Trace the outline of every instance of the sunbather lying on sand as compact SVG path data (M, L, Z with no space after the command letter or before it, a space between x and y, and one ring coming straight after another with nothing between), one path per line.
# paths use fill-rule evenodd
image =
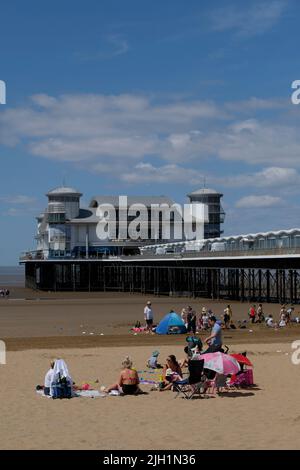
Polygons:
M118 382L112 385L108 388L104 390L107 394L108 393L113 390L116 390L125 395L135 395L143 392L141 390L139 387L139 379L138 374L136 370L132 369L132 362L128 355L122 363L123 370L121 372Z

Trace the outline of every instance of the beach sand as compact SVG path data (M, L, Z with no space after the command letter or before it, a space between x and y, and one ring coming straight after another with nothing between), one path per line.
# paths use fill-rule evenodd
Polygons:
M300 338L300 324L279 330L271 330L263 325L249 325L243 330L224 331L224 343L229 346L231 352L247 351L254 364L254 376L257 387L249 390L233 391L206 399L185 400L180 398L174 399L175 393L151 391L149 384L141 387L150 394L134 397L76 398L69 400L52 400L38 395L35 391L36 384L42 384L51 359L61 357L66 360L73 378L78 385L99 379L97 386L108 385L117 380L122 359L128 354L133 358L136 370L144 370L146 361L154 349L159 349L161 363L171 353L182 359L185 344L185 335L162 336L141 334L133 335L129 330L136 320L143 321L143 308L148 297L138 295L103 293L42 293L21 289L13 291L11 300L0 300L0 330L7 347L7 365L0 365L0 449L176 449L300 449L300 408L299 403L300 367L291 363L292 341ZM227 303L200 299L156 297L152 299L157 322L172 308L179 312L182 307L190 303L199 312L203 304L220 315ZM249 304L231 302L235 320L247 318ZM279 305L265 305L265 311L278 317ZM142 373L142 377L152 379L154 375Z
M134 358L136 369L145 369L145 362L152 351L152 347L120 347L87 349L33 350L8 352L7 365L0 366L0 388L1 392L0 409L0 445L1 449L182 449L300 449L300 415L299 396L300 380L299 367L291 363L291 346L287 343L235 345L232 351L248 350L248 356L254 364L254 376L257 387L248 390L232 391L207 399L195 399L188 401L179 397L175 400L173 392L150 391L150 385L141 386L150 394L134 397L76 398L69 400L52 400L35 394L35 385L42 382L49 362L54 357L62 357L66 360L73 378L78 384L99 379L99 385L108 385L116 380L122 358L129 353ZM174 353L181 358L184 342L181 338L181 345L160 347L160 359L164 360L167 354Z

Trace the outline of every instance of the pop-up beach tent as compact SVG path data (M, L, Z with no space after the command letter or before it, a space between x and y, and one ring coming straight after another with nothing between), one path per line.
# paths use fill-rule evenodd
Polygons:
M170 334L179 333L183 334L187 332L185 325L182 319L174 312L170 312L163 318L155 330L157 334Z

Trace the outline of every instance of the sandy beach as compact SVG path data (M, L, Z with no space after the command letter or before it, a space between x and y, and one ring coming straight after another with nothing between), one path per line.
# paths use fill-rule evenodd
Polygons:
M99 385L107 385L116 379L122 358L129 352L134 359L137 369L145 369L145 361L152 351L152 347L121 347L86 349L31 350L8 353L8 365L0 367L1 413L0 433L2 449L192 449L300 449L300 415L299 400L300 375L296 366L291 363L291 348L289 344L272 343L267 345L235 345L234 351L248 350L249 357L254 364L254 376L257 386L250 390L233 391L206 399L196 399L189 401L180 398L174 399L174 392L150 392L150 385L141 387L150 394L133 397L77 398L59 401L42 397L36 394L34 386L42 381L50 359L54 357L62 357L66 360L74 380L78 383L99 379ZM162 360L171 352L182 357L182 345L171 347L165 346L160 347Z
M267 329L264 325L249 325L243 330L229 330L224 333L224 343L234 352L246 351L253 364L256 387L246 390L231 391L205 399L185 400L181 398L174 399L175 393L151 391L149 384L141 387L147 394L136 397L77 398L59 401L39 396L35 390L36 384L42 384L51 359L61 357L67 361L73 380L79 385L99 379L95 387L108 386L117 379L121 362L125 355L131 355L137 370L144 371L146 362L153 349L159 349L161 363L171 353L182 359L185 342L185 335L160 336L143 334L133 335L130 329L136 320L143 320L143 307L148 297L109 293L90 296L86 293L60 294L17 290L17 296L13 292L10 300L0 300L0 319L1 339L5 340L7 348L7 365L0 365L0 449L7 449L256 449L300 449L300 410L298 403L298 392L300 385L300 375L297 367L291 363L291 343L300 337L300 327L296 325L280 330ZM178 311L188 303L199 311L204 304L220 315L226 302L211 302L201 299L165 298L152 298L156 321L172 308ZM235 320L247 318L248 304L232 303ZM265 311L278 315L279 305L265 305ZM145 379L152 379L156 376L143 372L139 375ZM201 333L202 339L208 333Z

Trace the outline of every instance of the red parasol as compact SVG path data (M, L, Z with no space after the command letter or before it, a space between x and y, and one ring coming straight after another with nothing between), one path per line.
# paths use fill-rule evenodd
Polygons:
M245 365L254 367L253 366L253 365L249 359L245 356L242 354L230 354L230 356L231 356L237 360L240 364L244 364Z

